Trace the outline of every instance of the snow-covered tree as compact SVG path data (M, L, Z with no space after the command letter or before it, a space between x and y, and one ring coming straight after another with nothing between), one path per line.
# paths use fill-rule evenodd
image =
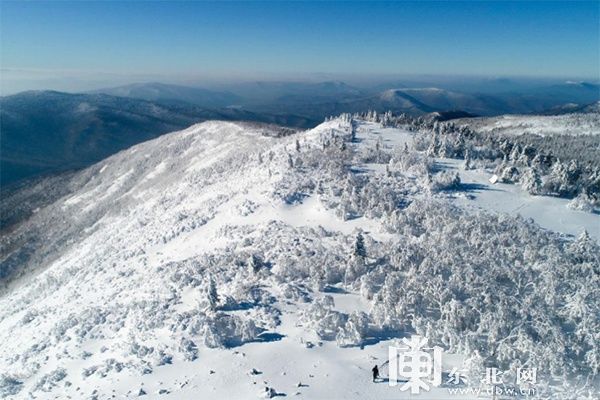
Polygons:
M465 170L469 170L473 169L470 153L468 150L465 153L464 157L463 168Z
M362 257L363 259L367 257L367 253L364 240L364 236L363 236L362 232L358 232L355 239L353 249L353 253L352 253L354 257Z
M429 182L428 186L432 192L437 192L445 190L451 190L459 188L461 182L459 172L444 171L437 174L429 177Z
M219 303L219 298L215 281L211 276L208 280L205 290L205 307L212 311L216 310Z
M248 267L251 273L256 274L258 273L263 266L263 261L260 256L256 255L257 254L253 254L249 257L248 262Z
M516 167L511 165L508 165L502 169L499 176L501 181L505 183L513 183L519 180L519 171Z
M533 195L541 194L542 185L542 181L535 167L527 169L520 179L521 187L529 193Z
M369 326L369 318L367 314L363 312L358 312L354 311L349 317L344 326L340 327L336 335L336 341L338 346L343 347L358 346L362 345L367 335Z
M546 191L557 194L562 196L567 194L571 190L570 183L569 175L567 167L558 159L552 166L550 173L544 185Z
M567 205L571 209L592 213L595 209L595 201L589 196L588 196L586 192L580 192L578 196L571 200Z

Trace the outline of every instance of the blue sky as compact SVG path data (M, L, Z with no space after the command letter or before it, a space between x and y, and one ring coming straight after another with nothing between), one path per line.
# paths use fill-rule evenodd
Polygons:
M101 77L138 78L143 77L171 77L237 79L260 77L298 77L313 74L421 74L515 76L544 76L597 78L599 67L599 2L383 2L242 2L1 2L1 65L5 79L72 79L82 81Z

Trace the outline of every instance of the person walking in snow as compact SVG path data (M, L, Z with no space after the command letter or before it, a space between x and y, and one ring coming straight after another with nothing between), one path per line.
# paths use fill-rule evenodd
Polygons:
M376 381L379 377L379 372L378 367L379 366L375 365L372 370L373 376L373 382L377 382Z

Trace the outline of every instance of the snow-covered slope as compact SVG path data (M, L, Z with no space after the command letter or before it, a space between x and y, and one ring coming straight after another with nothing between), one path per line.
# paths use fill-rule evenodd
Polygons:
M146 142L111 157L76 176L70 193L40 210L2 241L5 288L0 296L0 396L20 398L126 398L142 396L178 399L254 399L268 387L288 396L296 394L311 399L409 397L408 393L382 383L370 383L372 364L385 365L389 347L401 337L420 333L447 351L443 371L464 367L472 379L485 364L510 370L519 365L540 367L541 393L552 393L559 398L593 396L600 357L598 342L598 244L587 234L574 241L540 226L574 235L586 228L598 239L600 217L566 209L563 204L540 200L537 207L519 207L538 200L520 192L486 185L486 172L464 171L447 160L434 160L410 149L413 134L344 116L297 135L276 127L240 123L208 122ZM503 192L502 208L483 194L494 191ZM447 384L429 393L436 398L449 398ZM563 377L569 391L558 395L556 375ZM518 209L535 222L501 212ZM467 184L453 185L453 167ZM566 224L547 217L556 208Z
M543 136L549 136L558 134L565 135L587 135L600 134L600 113L594 112L588 112L584 113L575 113L560 115L549 116L533 115L505 115L496 117L474 118L454 121L458 125L466 125L477 131L511 135L533 134Z

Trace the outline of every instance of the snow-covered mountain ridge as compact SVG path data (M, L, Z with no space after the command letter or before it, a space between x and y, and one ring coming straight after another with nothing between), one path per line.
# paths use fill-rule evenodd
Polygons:
M206 392L209 398L254 398L266 385L289 395L299 392L310 398L375 398L406 395L384 384L366 387L371 363L383 363L392 339L418 332L451 352L467 356L472 375L487 362L510 369L518 365L550 366L552 371L539 371L550 393L556 393L554 377L563 377L576 397L589 395L600 364L597 242L586 234L572 242L523 218L481 210L478 205L494 210L478 175L460 170L461 178L475 181L463 188L453 178L459 168L411 150L412 133L344 116L327 122L310 131L294 134L275 127L241 123L207 122L141 144L113 156L78 174L70 194L42 209L3 241L3 271L10 271L0 302L0 395L26 398L33 392L38 399L65 396L91 398L134 397L142 392L162 398L195 398ZM553 225L570 233L590 224L592 230L599 216L583 214L581 226ZM499 185L505 199L521 199L519 195ZM577 212L564 209L568 221L576 220ZM469 195L484 201L469 205ZM537 210L557 206L540 202ZM34 250L19 244L32 240ZM435 396L448 394L441 388Z
M561 115L539 116L541 115L504 115L496 117L476 118L465 119L454 121L458 125L467 125L479 131L488 133L512 135L533 134L542 136L561 135L570 135L574 136L583 135L596 135L600 134L600 113L596 112L587 112L585 113L572 113Z

